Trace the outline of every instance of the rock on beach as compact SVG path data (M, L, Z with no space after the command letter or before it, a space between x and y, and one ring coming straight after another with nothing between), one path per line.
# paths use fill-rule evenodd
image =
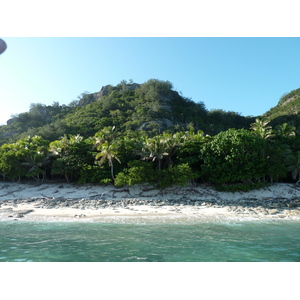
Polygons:
M148 185L144 185L122 188L110 186L67 184L59 185L47 183L41 185L0 182L0 217L6 215L20 219L27 219L33 215L71 216L78 219L84 219L97 216L124 215L166 215L179 214L196 216L225 214L238 216L273 217L300 217L300 188L292 184L274 184L269 187L242 193L219 192L206 185L180 187L176 186L160 190L154 188Z

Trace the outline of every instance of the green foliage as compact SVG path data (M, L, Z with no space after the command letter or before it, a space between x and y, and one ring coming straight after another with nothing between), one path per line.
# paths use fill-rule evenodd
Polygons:
M84 184L88 183L103 184L111 182L113 181L110 177L110 172L106 170L103 166L101 167L100 167L96 165L92 165L84 164L80 170L80 177L77 183Z
M186 185L192 180L198 177L198 174L192 171L191 167L186 163L187 164L181 164L170 167L169 169L161 170L158 174L157 179L158 177L157 186L160 188L165 188L174 185L184 186Z
M49 141L54 141L66 134L79 134L85 138L92 136L105 127L116 126L123 135L126 131L144 130L150 137L168 129L172 134L192 122L195 128L214 134L216 132L211 128L216 128L214 119L217 119L216 115L207 111L203 102L199 101L195 102L173 90L173 85L168 81L163 81L155 79L151 79L142 84L123 81L116 86L105 86L105 93L82 93L78 101L73 101L68 105L61 105L57 102L47 106L39 103L31 105L30 111L17 115L10 120L8 125L0 126L0 144L14 142L29 135L38 135ZM229 121L221 128L225 130L233 126L244 127L246 118L232 112L227 112Z
M72 109L71 107L64 105L60 105L57 101L52 104L47 106L39 103L35 104L31 104L29 112L25 112L15 116L8 121L8 125L0 126L0 140L2 140L2 143L13 142L17 141L18 139L25 138L28 136L40 136L44 139L48 140L52 140L57 138L68 130L63 120L65 117Z
M2 145L0 153L0 169L3 176L13 180L17 178L20 180L21 176L30 177L34 178L37 182L43 182L45 178L46 170L47 165L50 163L50 154L48 151L48 141L44 140L39 136L34 136L32 137L28 136L28 137L17 141L16 143L8 145Z
M83 166L87 164L93 164L94 160L92 149L93 147L88 139L84 140L82 136L78 135L65 135L58 140L51 142L49 145L50 150L56 158L52 166L52 170L51 171L52 175L62 175L66 178L67 182L78 179L81 175L80 173Z
M95 157L96 160L99 160L98 163L100 167L106 160L111 168L111 175L113 180L114 180L113 161L113 160L117 160L121 165L121 162L118 157L118 149L117 151L118 145L114 143L110 143L107 141L105 141L102 145L97 147L97 150L101 151L97 153Z
M295 152L297 153L292 153L288 155L287 156L286 158L287 168L290 173L291 171L292 177L295 181L298 177L297 185L300 181L300 151Z
M26 172L26 169L20 165L21 156L14 144L3 144L0 150L0 171L3 177L3 178L7 178L14 181L17 179L20 180L21 176L25 176Z
M182 164L170 167L170 168L162 170L154 170L152 164L148 162L136 161L132 161L127 165L130 167L117 174L115 182L115 186L129 185L129 186L137 184L149 183L155 185L159 188L165 188L169 186L176 185L184 186L185 185L192 180L199 176L194 172L192 170L188 164Z
M115 186L129 185L129 186L137 184L147 183L151 183L155 182L156 178L156 174L152 164L147 162L137 161L131 161L127 164L129 168L124 169L122 172L118 173L115 179Z
M72 101L69 106L61 105L55 101L50 107L39 103L30 105L30 111L16 115L4 126L0 127L0 173L4 179L19 180L26 178L34 178L38 183L48 178L64 178L68 181L99 184L112 183L119 186L146 183L154 184L162 188L173 184L184 185L191 180L204 181L218 185L223 190L244 190L257 187L268 181L290 180L299 178L298 157L300 146L300 88L281 98L277 106L261 117L257 118L241 116L237 113L220 110L207 111L203 102L195 102L175 91L169 81L151 79L142 84L124 81L116 86L106 86L98 93L83 93L77 101Z
M287 177L287 172L285 160L285 155L288 148L289 150L289 146L284 144L278 144L275 140L275 143L267 145L266 154L267 155L266 160L266 176L268 176L271 182L278 181L279 179L283 179Z
M105 127L103 130L95 134L95 140L94 145L97 149L100 152L96 153L96 154L95 158L99 165L100 167L106 160L111 169L111 176L114 181L114 169L113 160L117 160L121 165L121 161L118 157L119 145L119 143L115 141L114 140L115 127Z
M276 106L272 108L263 115L264 118L268 118L274 126L284 123L288 123L292 122L296 126L300 126L299 114L300 112L300 87L299 89L293 90L290 92L282 96Z
M178 153L177 157L181 164L182 163L188 163L193 169L196 168L198 169L199 167L203 162L202 158L200 154L200 151L203 144L202 142L194 141L187 141L178 149Z
M231 111L225 111L221 109L213 109L208 112L208 118L207 122L209 125L206 130L207 134L213 135L217 134L222 131L225 131L230 128L240 129L245 128L249 128L250 124L254 121L254 117L245 117L240 115L239 113Z
M293 90L292 91L288 93L283 95L280 99L278 103L278 107L279 106L284 104L292 98L300 98L300 87L299 89Z
M276 126L275 130L275 134L278 138L279 137L287 138L295 136L295 132L296 128L295 126L291 126L286 123L282 123L284 124L278 125Z
M203 176L210 182L220 184L225 183L258 181L266 175L266 141L258 136L254 135L249 131L242 129L230 129L225 132L222 132L217 135L209 142L204 145L201 151L204 162L202 169Z
M142 158L145 160L151 160L152 162L156 161L157 163L157 168L161 170L161 163L162 159L168 155L168 151L169 147L167 141L168 143L168 139L163 135L157 135L152 138L148 138L146 137L143 142L142 153Z
M182 164L187 163L192 169L192 170L196 171L200 170L201 166L203 163L202 155L201 154L201 150L203 145L211 140L211 137L207 135L205 137L202 131L197 131L199 132L195 133L193 128L190 128L190 130L185 132L184 137L184 141L180 146L178 149L177 158L178 162Z
M250 124L250 127L255 133L257 135L264 139L272 139L274 135L272 128L272 126L269 126L269 120L260 120L258 117L255 121L255 123Z

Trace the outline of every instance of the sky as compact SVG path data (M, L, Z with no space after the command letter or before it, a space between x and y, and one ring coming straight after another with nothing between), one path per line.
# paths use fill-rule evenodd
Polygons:
M12 115L28 111L31 103L39 103L50 105L55 101L65 105L76 99L84 92L94 93L100 90L102 86L109 84L115 85L124 80L132 80L137 83L143 83L152 78L171 82L175 90L196 102L203 101L207 109L220 109L237 112L245 116L259 116L277 104L282 95L300 87L300 58L300 38L276 37L56 37L1 37L7 44L7 49L0 57L0 95L1 99L0 124L5 124Z

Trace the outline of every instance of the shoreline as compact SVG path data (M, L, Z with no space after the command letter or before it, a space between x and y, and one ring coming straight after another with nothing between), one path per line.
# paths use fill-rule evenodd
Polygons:
M54 221L87 222L101 222L109 220L117 220L154 219L158 220L173 219L186 219L199 221L235 219L244 220L264 220L269 219L300 220L300 188L294 184L277 183L261 189L244 192L219 192L204 184L183 187L175 186L161 190L156 189L148 185L140 185L128 187L117 188L113 186L107 186L47 183L39 184L0 182L0 220Z

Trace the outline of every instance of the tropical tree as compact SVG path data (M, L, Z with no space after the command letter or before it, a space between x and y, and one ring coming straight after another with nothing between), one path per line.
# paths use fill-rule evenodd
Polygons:
M204 140L204 132L202 130L198 130L196 133L194 128L191 124L188 129L190 130L185 131L182 135L183 140L185 141L189 140L190 142L191 140L196 141L203 142Z
M241 182L250 183L254 181L258 181L265 176L266 170L266 141L260 137L247 130L241 129L230 129L215 136L214 136L210 142L204 144L201 149L201 153L204 164L202 166L202 174L207 180L213 183L223 184L224 183L234 183Z
M37 153L31 152L26 155L25 160L26 161L21 162L21 166L25 167L27 171L25 176L34 178L37 182L41 183L44 182L46 175L46 167L51 161L51 159L49 155L44 153Z
M295 126L291 126L287 124L289 123L284 123L280 125L277 125L275 128L275 135L278 136L284 137L286 138L293 137L297 134L295 134L296 128Z
M193 171L190 166L186 163L187 164L180 164L172 166L167 169L161 170L159 170L161 174L159 174L158 186L159 188L163 188L174 185L184 186L190 182L192 180L198 177L198 174L194 172Z
M21 180L21 176L25 176L26 174L26 169L22 166L20 165L20 161L21 157L15 144L5 144L1 146L0 151L0 171L3 177L4 178L2 179L7 178L10 180L15 181L16 179Z
M271 139L274 135L272 128L272 126L268 126L269 122L268 120L260 120L258 117L255 122L250 124L250 129L254 131L257 134L264 139Z
M118 161L121 165L121 162L118 157L118 144L116 143L105 141L105 142L98 146L97 149L100 152L96 154L95 159L100 161L98 161L99 166L103 165L104 162L107 161L111 169L111 174L113 181L115 181L114 172L114 168L113 161L114 159Z
M21 139L16 142L15 145L18 150L20 156L20 160L19 162L21 166L25 167L26 171L26 177L30 177L34 178L38 182L43 182L45 178L47 165L51 162L50 155L48 148L49 142L45 140L40 136L28 136L27 138Z
M82 168L85 164L92 164L94 160L92 153L92 145L89 139L84 140L81 135L77 134L78 135L65 135L58 140L56 140L50 143L49 148L50 152L54 155L55 159L51 169L51 173L54 174L62 175L66 178L67 182L71 181L73 179L78 179L80 176L80 172Z
M147 137L144 138L141 155L142 155L142 159L145 160L157 161L159 171L161 168L161 163L162 159L168 155L170 154L167 152L170 148L167 142L168 140L165 136L159 135L155 136L151 138Z
M118 173L116 176L115 182L114 182L116 186L128 185L130 186L136 184L140 184L147 183L152 184L156 182L158 178L157 173L158 172L153 169L153 165L149 162L142 161L138 160L135 160L128 162L128 168L123 169L123 171Z
M22 176L29 177L33 178L39 182L43 182L45 178L46 174L46 169L50 162L50 156L48 150L48 141L43 139L39 136L29 136L19 140L15 143L11 144L6 144L2 145L0 152L0 169L4 177L7 177L12 180L18 178L19 182Z
M97 149L98 146L100 146L106 142L112 142L116 137L116 127L114 126L107 126L109 127L105 127L99 131L94 135L94 145Z
M288 144L281 144L276 141L275 139L275 142L271 144L267 144L266 151L266 178L268 177L271 183L287 176L287 170L285 160L285 158L291 151Z
M164 156L166 160L166 164L167 168L170 168L174 163L174 159L176 158L176 154L178 150L178 149L182 144L184 140L182 133L178 132L174 134L172 134L164 133L161 137L161 141L165 146L165 151Z
M139 160L142 146L142 142L143 140L140 135L130 136L125 135L118 139L117 140L119 146L118 149L118 155L119 159L123 162L121 163L125 165L130 161L135 160Z
M183 136L184 141L183 142L178 149L177 156L177 160L181 163L187 163L191 167L194 172L200 171L203 161L201 153L201 150L204 144L212 140L212 137L208 135L204 135L203 131L199 130L195 132L194 128L190 128L190 130L185 132Z

